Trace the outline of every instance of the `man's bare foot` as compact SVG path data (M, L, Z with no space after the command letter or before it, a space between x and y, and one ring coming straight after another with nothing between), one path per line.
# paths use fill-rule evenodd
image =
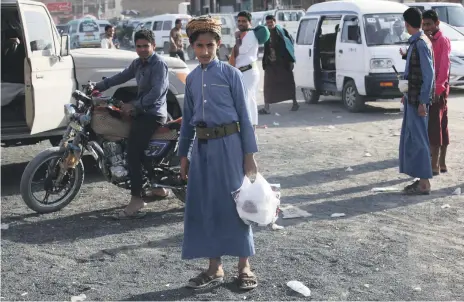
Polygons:
M146 204L141 197L133 196L132 196L130 201L129 203L124 210L124 212L128 215L135 213L145 207Z

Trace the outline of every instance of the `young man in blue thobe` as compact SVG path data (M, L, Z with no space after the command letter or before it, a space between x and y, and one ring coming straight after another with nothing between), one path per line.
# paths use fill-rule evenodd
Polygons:
M432 170L430 160L430 154L428 132L428 113L430 104L434 94L434 72L432 44L428 38L421 29L422 19L421 12L415 8L408 8L403 15L407 31L411 36L409 39L410 47L408 48L404 78L408 80L408 91L405 95L404 101L405 105L403 121L401 133L399 153L400 165L400 172L419 179L412 184L404 187L404 193L410 195L419 195L430 194L431 187L429 179L432 179Z
M187 26L187 32L191 44L200 63L187 77L179 151L181 159L181 174L183 179L188 179L186 202L182 259L209 258L209 268L188 282L187 286L193 288L201 288L213 283L223 281L224 273L220 257L227 255L238 257L238 284L241 289L250 289L257 286L256 276L252 273L248 259L255 252L252 231L239 217L234 200L231 193L240 188L245 175L256 174L257 168L253 153L258 151L254 132L247 109L246 94L240 70L216 59L216 51L220 44L221 26L219 22L208 17L200 17L190 21ZM186 157L193 142L190 158Z

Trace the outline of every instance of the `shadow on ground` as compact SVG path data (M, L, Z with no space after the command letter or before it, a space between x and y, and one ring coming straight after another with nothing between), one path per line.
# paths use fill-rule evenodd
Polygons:
M183 213L184 209L180 207L158 212L148 212L144 219L119 221L112 219L111 215L124 206L106 209L80 213L72 215L46 219L48 217L52 217L56 214L46 214L40 215L43 219L39 221L24 221L10 228L9 231L2 234L2 239L29 244L41 244L55 242L71 242L75 240L98 238L104 236L115 234L120 234L134 230L178 223L183 221ZM2 217L2 223L10 223L14 224L16 220L20 220L24 217L8 217ZM40 216L35 214L25 214L30 217Z

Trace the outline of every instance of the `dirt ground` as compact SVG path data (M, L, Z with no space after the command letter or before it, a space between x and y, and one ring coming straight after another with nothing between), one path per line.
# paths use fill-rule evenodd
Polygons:
M453 92L449 102L452 143L448 152L449 173L433 178L431 196L406 197L394 192L372 192L373 188L396 187L400 189L412 180L398 173L398 146L402 115L397 102L373 103L365 113L354 114L346 112L336 100L326 100L317 105L307 105L302 102L299 112L289 112L290 102L271 106L272 115L261 117L258 133L260 151L257 157L260 171L272 183L280 183L282 188L282 204L295 206L310 213L311 217L277 220L285 229L276 231L262 228L255 228L256 256L252 258L252 265L259 278L259 287L251 292L240 292L231 280L236 273L236 259L225 258L226 283L200 292L184 289L184 283L206 265L206 261L181 261L180 256L183 226L183 206L175 199L149 204L147 218L136 221L115 222L108 217L126 204L129 194L105 182L99 175L90 158L85 158L86 180L79 197L59 213L36 215L24 205L19 194L19 180L26 163L41 150L48 147L48 143L25 147L2 149L1 185L2 217L1 300L70 300L72 296L84 295L89 300L309 300L285 286L288 281L297 280L310 287L312 300L464 300L464 196L451 195L459 186L464 192L464 169L462 158L464 151L464 93ZM331 218L332 213L344 213L345 217Z

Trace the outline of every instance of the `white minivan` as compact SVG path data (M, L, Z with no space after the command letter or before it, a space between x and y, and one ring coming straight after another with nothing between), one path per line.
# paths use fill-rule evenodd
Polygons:
M158 50L162 50L166 53L169 53L170 41L170 31L174 28L175 24L175 20L180 19L182 20L182 25L181 30L182 32L184 49L186 49L189 45L187 36L185 31L186 29L186 25L191 18L191 15L179 14L163 14L143 19L145 25L144 28L148 28L150 25L155 37L155 42Z
M358 0L356 1L332 1L312 5L301 20L299 26L295 44L295 50L296 62L294 70L296 86L301 88L307 103L318 103L320 95L341 95L345 106L350 112L360 112L364 107L366 101L373 101L379 99L392 99L402 96L398 88L398 80L393 68L394 65L399 73L404 73L405 63L399 52L400 47L406 46L409 35L405 32L403 14L408 7L403 4L387 1L375 0Z

